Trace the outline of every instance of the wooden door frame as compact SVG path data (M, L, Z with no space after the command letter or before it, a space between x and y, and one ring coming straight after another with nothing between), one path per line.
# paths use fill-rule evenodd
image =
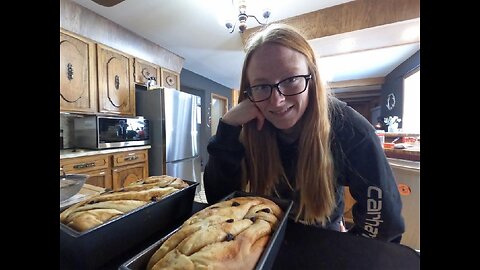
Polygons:
M213 112L213 107L212 109L213 103L213 99L223 100L225 103L224 112L226 113L228 110L228 97L223 96L215 93L211 93L210 114L211 113ZM213 134L212 130L213 128L212 124L210 127L210 134Z

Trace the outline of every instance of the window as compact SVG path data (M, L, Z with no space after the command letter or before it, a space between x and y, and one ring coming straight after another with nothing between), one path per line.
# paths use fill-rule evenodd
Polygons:
M402 128L403 132L409 133L420 134L420 71L419 69L404 78L404 90L403 111Z

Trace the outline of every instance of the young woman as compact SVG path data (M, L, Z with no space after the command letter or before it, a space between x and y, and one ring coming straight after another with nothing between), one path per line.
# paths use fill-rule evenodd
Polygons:
M398 243L404 230L404 223L401 213L402 204L394 177L373 126L363 117L349 106L330 95L325 86L321 82L314 53L307 40L294 29L285 25L273 24L253 36L249 43L242 71L239 104L224 115L219 124L216 135L212 137L207 148L210 156L204 172L204 183L208 202L212 204L235 190L240 190L294 200L294 207L291 217L298 222L339 231L343 231L344 186L348 186L356 203L353 207L354 226L348 232Z

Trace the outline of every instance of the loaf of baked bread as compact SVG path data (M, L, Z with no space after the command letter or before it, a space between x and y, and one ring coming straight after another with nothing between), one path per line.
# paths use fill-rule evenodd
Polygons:
M60 214L60 221L64 224L72 228L77 231L82 232L100 225L114 218L122 215L146 204L153 201L157 201L174 192L190 186L181 179L165 175L160 176L153 176L134 182L127 186L118 190L108 191L88 198L68 208Z
M236 197L231 199L214 204L198 212L185 221L178 230L162 243L149 260L146 270L165 269L181 269L185 270L194 269L249 270L254 268L273 233L276 229L283 214L282 209L275 203L265 198L259 197Z

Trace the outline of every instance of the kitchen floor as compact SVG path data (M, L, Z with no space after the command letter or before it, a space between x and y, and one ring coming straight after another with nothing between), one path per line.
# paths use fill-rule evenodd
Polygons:
M205 191L203 183L203 173L202 171L201 176L200 190L196 195L195 193L194 201L197 202L203 203L207 203L206 194L205 196Z

